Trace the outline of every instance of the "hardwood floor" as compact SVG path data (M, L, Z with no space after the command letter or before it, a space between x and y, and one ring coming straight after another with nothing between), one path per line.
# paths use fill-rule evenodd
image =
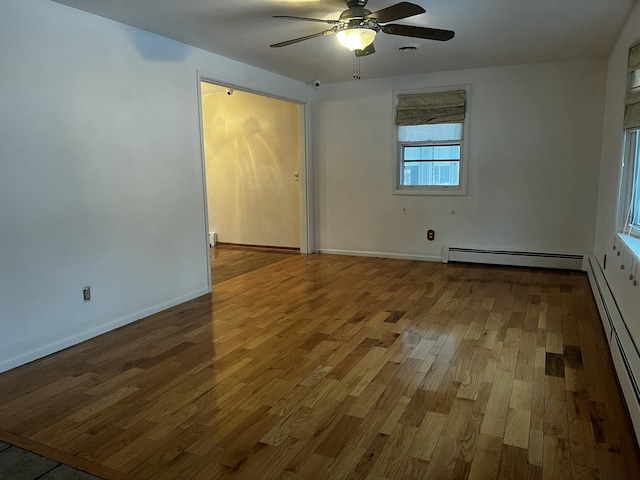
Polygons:
M211 269L212 285L214 285L265 266L287 258L292 255L299 255L298 251L288 251L280 249L258 248L243 248L233 245L225 245L210 248Z
M0 439L110 479L206 479L229 478L282 479L639 479L640 455L613 370L612 362L586 277L583 273L323 255L288 255L283 259L214 285L213 293L0 375Z

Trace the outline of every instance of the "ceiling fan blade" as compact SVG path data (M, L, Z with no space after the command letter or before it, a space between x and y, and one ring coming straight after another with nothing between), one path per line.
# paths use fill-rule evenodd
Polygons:
M430 28L405 25L390 24L382 26L382 31L387 34L412 37L432 40L445 41L450 40L456 33L450 30L445 30Z
M402 19L423 13L425 13L425 9L418 5L407 2L402 2L372 13L366 16L367 19L374 19L381 23L384 23Z
M358 57L363 57L375 53L375 49L373 43L372 43L363 49L358 49L354 50L355 56Z
M333 29L327 30L310 35L289 40L270 45L270 47L275 48L282 47L290 45L307 40L327 35L333 34L335 33Z
M336 24L340 22L337 20L329 20L319 19L304 17L293 16L283 15L275 15L277 16L273 16L273 18L282 18L286 19L297 20L313 22L318 22L332 24Z

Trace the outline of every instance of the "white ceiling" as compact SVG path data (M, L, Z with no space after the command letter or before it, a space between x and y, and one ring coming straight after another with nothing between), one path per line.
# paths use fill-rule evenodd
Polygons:
M361 78L372 78L481 67L607 56L636 0L411 0L426 9L427 13L393 23L454 30L457 36L447 42L411 39L379 33L375 41L376 53L361 59ZM275 19L272 15L292 15L335 20L347 6L339 0L53 0L99 15L289 77L310 83L316 79L326 82L350 80L352 76L354 55L339 45L335 36L324 36L281 48L269 48L270 44L315 33L330 27L322 23ZM392 5L398 0L370 0L366 7L373 12ZM394 48L404 43L419 43L420 49L410 52L399 52Z

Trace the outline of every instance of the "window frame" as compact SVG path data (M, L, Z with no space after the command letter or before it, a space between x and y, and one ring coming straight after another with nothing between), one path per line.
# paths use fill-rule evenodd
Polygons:
M458 196L467 195L468 160L469 154L468 144L469 140L470 108L471 85L466 84L462 85L451 85L409 90L398 90L393 92L393 139L394 149L393 156L392 195L421 195L425 196L438 195ZM398 101L398 94L440 93L464 89L465 93L465 118L462 124L462 137L459 142L460 148L459 171L459 185L401 185L403 162L403 146L417 146L421 145L428 146L440 144L458 144L452 140L427 142L414 141L410 142L400 142L398 132L399 126L395 124L395 117Z
M640 237L640 224L635 224L631 223L631 214L634 191L634 185L637 192L637 196L635 201L640 209L640 127L625 129L623 139L623 151L621 169L618 206L618 231L624 234Z
M400 188L433 187L449 187L458 188L460 184L456 185L400 185L400 181L404 174L403 169L405 163L419 163L454 162L458 162L458 171L460 172L460 164L462 155L462 139L458 140L419 141L398 141L398 183ZM422 160L406 160L403 155L405 147L430 147L433 146L458 146L460 149L460 158L456 159L444 159ZM458 180L460 180L461 173L459 172Z

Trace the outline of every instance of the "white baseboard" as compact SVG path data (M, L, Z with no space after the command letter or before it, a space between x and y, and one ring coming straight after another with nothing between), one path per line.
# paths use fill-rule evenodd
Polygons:
M601 268L595 256L589 255L587 261L587 273L607 338L618 378L634 428L636 436L640 437L640 387L636 379L640 374L640 353L627 328L624 318L619 310L612 292Z
M443 250L443 262L460 262L477 263L495 265L519 266L576 270L583 270L584 254L524 251L506 250L482 248L445 247Z
M319 249L318 252L322 254L327 254L351 256L358 256L378 258L403 259L408 260L414 260L436 262L441 262L442 258L439 256L435 256L412 254L402 254L383 252L356 251L332 249Z
M180 296L168 301L149 307L137 312L102 324L98 326L75 334L65 338L37 348L5 360L0 361L0 373L25 364L75 345L120 327L180 304L206 294L210 292L207 287L184 295Z

